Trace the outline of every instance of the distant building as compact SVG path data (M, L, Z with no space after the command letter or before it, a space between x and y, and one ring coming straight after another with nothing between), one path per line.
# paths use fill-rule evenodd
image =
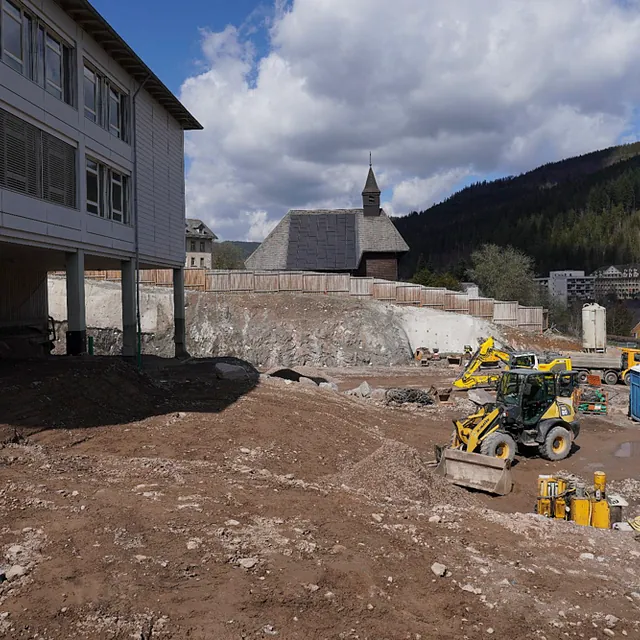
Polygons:
M380 205L380 191L371 165L362 195L364 207L357 209L290 210L259 247L245 260L245 267L254 270L284 270L330 272L344 272L359 276L368 276L389 280L398 280L398 259L410 249Z
M598 299L604 298L608 295L613 295L620 299L629 299L637 297L640 293L640 265L634 264L629 265L623 265L603 267L594 272L595 280L595 294Z
M186 261L185 266L188 268L201 268L212 269L212 259L213 243L218 237L211 231L207 225L200 220L196 219L186 219Z
M551 271L548 277L540 278L536 279L540 286L548 290L550 297L560 301L566 304L579 301L586 302L595 300L595 276L586 276L584 271L572 270L564 271Z

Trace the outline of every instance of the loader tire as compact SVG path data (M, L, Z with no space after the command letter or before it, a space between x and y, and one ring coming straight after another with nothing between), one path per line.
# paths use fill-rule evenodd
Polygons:
M511 463L514 459L516 454L517 446L513 438L505 433L499 432L495 432L484 439L481 443L480 452L485 455L507 460Z
M567 457L570 453L572 441L570 432L562 426L557 426L550 429L546 436L544 442L539 447L540 455L544 458L551 461L558 461Z

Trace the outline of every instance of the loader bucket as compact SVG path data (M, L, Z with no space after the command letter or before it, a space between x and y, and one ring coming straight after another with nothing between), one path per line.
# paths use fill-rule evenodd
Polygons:
M498 495L507 495L512 490L513 484L509 461L476 453L470 453L456 449L446 448L441 450L441 454L435 472L456 485Z

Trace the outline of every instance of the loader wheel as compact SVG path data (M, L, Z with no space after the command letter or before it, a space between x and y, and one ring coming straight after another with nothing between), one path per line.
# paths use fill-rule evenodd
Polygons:
M480 447L480 452L485 455L507 460L512 463L515 457L517 447L513 438L507 434L499 432L495 432L483 440Z
M569 454L571 447L571 435L568 430L560 426L556 426L549 430L544 441L539 447L540 455L544 458L551 461L558 461L566 458Z

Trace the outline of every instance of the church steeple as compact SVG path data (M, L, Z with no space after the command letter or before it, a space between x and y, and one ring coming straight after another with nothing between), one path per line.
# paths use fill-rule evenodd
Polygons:
M369 170L365 186L362 193L363 201L363 211L365 216L376 216L380 215L380 200L381 192L377 184L371 161L371 153L370 156L370 161Z

